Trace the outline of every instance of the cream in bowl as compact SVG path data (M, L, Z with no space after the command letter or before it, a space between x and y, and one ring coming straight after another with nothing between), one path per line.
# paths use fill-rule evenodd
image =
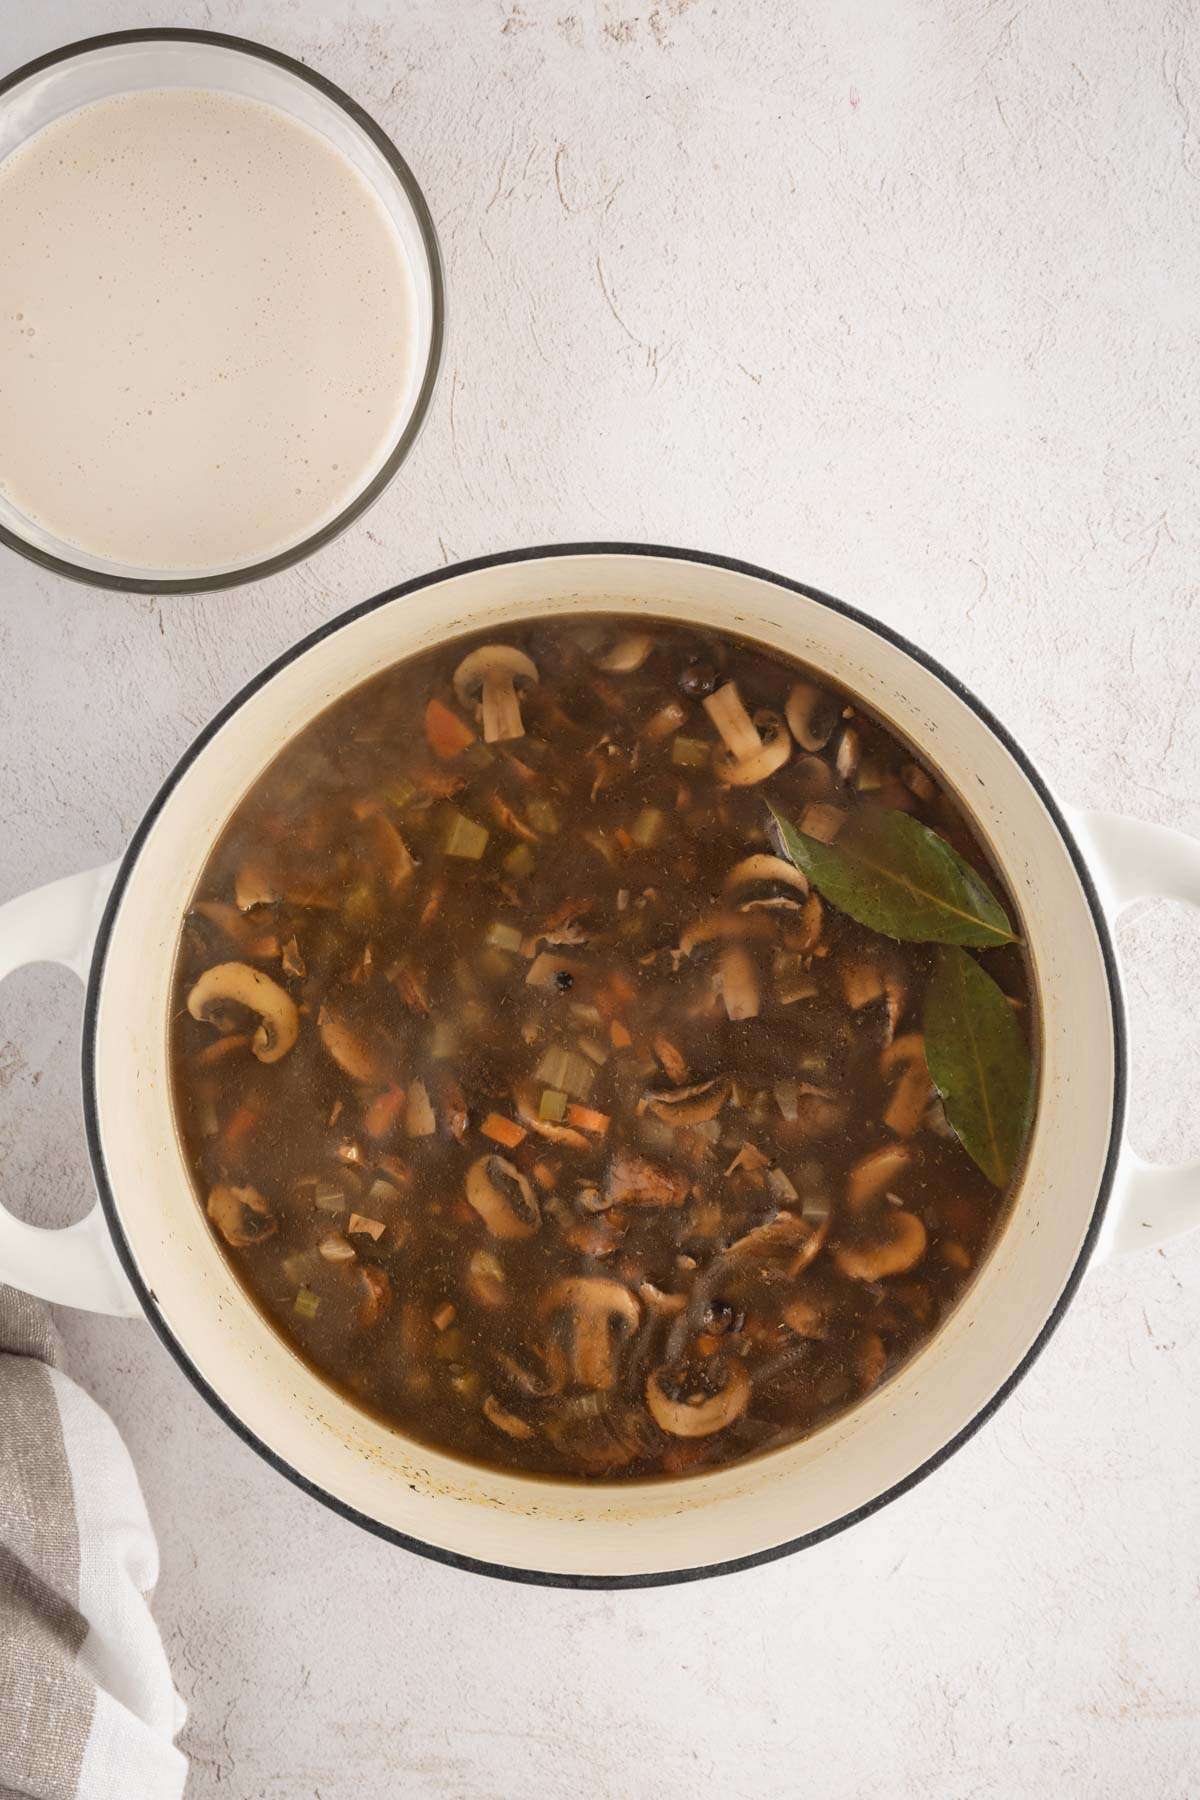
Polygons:
M140 572L175 586L257 570L321 538L379 478L411 418L429 361L429 322L414 257L385 191L316 120L249 92L181 83L207 70L180 67L181 80L102 95L50 119L0 159L0 522L96 571Z

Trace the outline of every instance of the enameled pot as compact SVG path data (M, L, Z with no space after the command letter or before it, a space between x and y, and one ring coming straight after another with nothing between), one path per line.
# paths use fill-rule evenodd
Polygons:
M1160 893L1200 904L1200 843L1160 826L1064 811L1014 740L953 677L903 638L829 597L746 564L676 550L600 543L488 557L409 582L343 615L266 669L202 732L163 786L119 863L56 882L0 909L0 976L37 959L62 961L88 983L82 1047L86 1130L101 1204L61 1232L36 1230L0 1210L0 1278L55 1302L131 1315L143 1311L192 1381L225 1421L279 1470L328 1505L392 1541L462 1567L521 1580L584 1587L651 1585L751 1565L808 1545L863 1517L937 1467L1006 1397L1058 1322L1093 1254L1152 1244L1200 1219L1197 1171L1146 1166L1122 1142L1126 1055L1120 991L1107 920L1136 897ZM670 1484L562 1484L475 1468L401 1437L347 1404L299 1360L247 1300L211 1236L190 1185L172 1115L166 1047L171 972L181 918L214 839L243 794L285 742L327 705L391 662L460 634L533 616L598 610L733 629L826 670L919 745L957 791L1008 878L1034 962L1045 1036L1039 1105L1027 1168L1008 1224L968 1292L934 1340L858 1408L801 1442L747 1463Z

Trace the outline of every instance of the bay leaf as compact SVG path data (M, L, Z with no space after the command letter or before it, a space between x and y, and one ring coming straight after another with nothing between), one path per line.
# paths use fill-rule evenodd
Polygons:
M864 808L850 815L833 844L824 843L798 830L768 801L784 852L829 903L869 929L902 941L987 947L1017 941L1003 908L979 875L940 835L902 811L877 807Z
M923 1021L926 1059L931 1079L940 1094L947 1119L969 1155L997 1188L1006 1186L1020 1156L1030 1121L1033 1101L1032 1062L1026 1040L1012 1006L991 976L961 948L946 945L939 951L936 969L925 994Z

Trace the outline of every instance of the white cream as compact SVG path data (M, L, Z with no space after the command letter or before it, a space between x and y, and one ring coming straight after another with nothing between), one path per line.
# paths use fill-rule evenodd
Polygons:
M236 568L292 546L337 515L382 465L412 405L415 289L398 233L370 184L329 141L272 106L211 90L164 89L135 92L89 105L50 124L0 164L0 493L35 524L92 555L141 569L183 573Z

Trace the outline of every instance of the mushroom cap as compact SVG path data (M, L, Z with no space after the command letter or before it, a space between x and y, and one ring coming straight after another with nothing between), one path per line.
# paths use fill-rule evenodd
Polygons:
M723 893L730 895L745 887L766 882L779 882L796 890L802 895L808 895L809 884L805 874L792 863L779 856L766 853L755 853L741 859L730 869L723 882Z
M354 1080L369 1085L378 1085L386 1079L389 1071L378 1049L349 1024L337 1009L328 1005L321 1005L317 1019L318 1034L324 1049L341 1070Z
M663 1391L662 1378L667 1371L661 1368L652 1372L646 1383L646 1403L652 1417L662 1430L675 1437L694 1438L708 1436L728 1426L744 1413L749 1402L751 1386L744 1364L736 1360L729 1364L724 1385L718 1393L691 1405L686 1398L672 1399Z
M206 1207L208 1215L229 1244L238 1249L266 1240L277 1231L277 1221L261 1193L253 1187L219 1184L210 1191Z
M478 647L467 655L457 667L453 679L455 692L461 704L468 705L479 697L487 676L497 674L510 676L514 684L534 685L539 681L537 666L528 655L512 646L497 644L491 644Z
M763 709L753 714L753 723L763 739L760 748L737 760L723 743L714 747L712 765L718 780L728 785L751 785L765 779L786 764L791 754L791 739L779 715Z
M515 1166L499 1155L487 1153L474 1161L468 1170L465 1183L465 1197L494 1237L505 1239L525 1238L535 1234L541 1223L540 1209L529 1182Z
M649 1089L643 1099L644 1107L662 1121L676 1127L689 1127L713 1119L730 1097L731 1083L728 1077L714 1077L703 1081L671 1089Z
M570 1315L571 1325L568 1355L571 1378L576 1385L605 1392L615 1386L617 1375L614 1353L614 1332L631 1335L641 1320L641 1306L635 1295L618 1280L601 1276L561 1277L547 1292L538 1311L544 1316L555 1313Z
M883 1209L879 1219L877 1234L867 1241L838 1243L832 1251L833 1260L841 1272L852 1279L871 1282L907 1272L923 1258L927 1245L927 1233L924 1224L915 1214L889 1206Z
M264 1063L273 1063L281 1059L294 1045L299 1032L299 1016L295 1003L283 988L268 976L246 963L231 962L214 965L201 975L188 994L187 1006L191 1016L204 1023L214 1023L222 1002L239 1005L260 1016L261 1023L252 1036L251 1047L255 1056Z
M904 1143L888 1143L860 1158L849 1171L846 1190L846 1207L851 1212L862 1212L904 1174L912 1160L912 1152Z
M812 683L800 680L792 686L786 705L786 718L790 731L802 748L814 753L824 748L832 735L840 710L839 703L833 695Z

